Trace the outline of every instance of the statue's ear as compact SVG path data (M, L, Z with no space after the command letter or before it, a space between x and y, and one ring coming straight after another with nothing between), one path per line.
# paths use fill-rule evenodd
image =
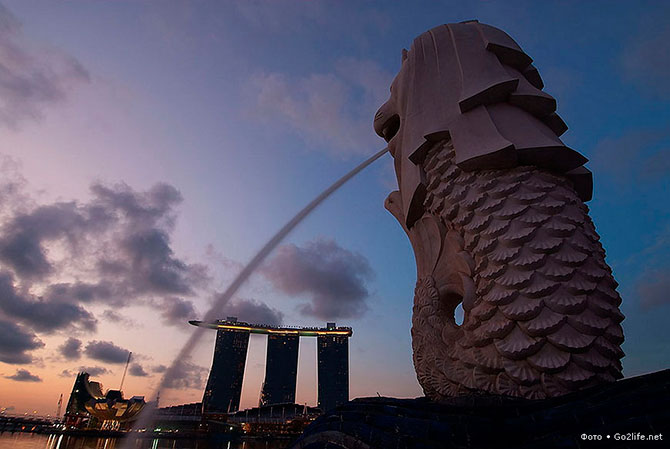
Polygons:
M401 63L403 63L405 62L407 58L408 52L407 50L403 48L402 50L401 59Z

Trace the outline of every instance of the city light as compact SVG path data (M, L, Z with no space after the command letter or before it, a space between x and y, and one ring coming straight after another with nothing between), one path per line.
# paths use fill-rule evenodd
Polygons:
M350 337L353 332L351 328L341 327L332 329L326 328L308 328L310 327L294 328L274 326L257 325L245 323L239 323L227 321L218 321L209 323L193 320L188 322L195 326L216 329L241 330L256 334L279 334L296 335L308 337L323 336L345 336Z

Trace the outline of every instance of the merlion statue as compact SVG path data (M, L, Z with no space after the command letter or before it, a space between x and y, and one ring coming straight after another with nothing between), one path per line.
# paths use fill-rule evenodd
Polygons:
M387 140L394 160L399 189L388 196L385 207L396 217L408 235L416 256L417 274L412 323L413 356L417 377L427 397L437 400L460 395L482 393L538 399L552 397L621 378L622 315L619 309L621 300L586 205L592 193L592 175L583 165L588 159L564 145L558 137L568 128L556 113L556 100L542 90L543 83L529 56L504 31L475 21L438 26L416 38L409 51L403 50L401 69L391 86L391 97L378 111L373 122L376 132ZM465 313L462 325L455 322L454 311L460 303Z

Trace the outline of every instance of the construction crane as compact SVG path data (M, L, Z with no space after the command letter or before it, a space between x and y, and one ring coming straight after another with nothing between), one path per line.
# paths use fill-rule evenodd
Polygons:
M133 352L129 352L127 361L125 366L124 371L122 378L120 388L119 386L119 391L123 391L122 390L125 379L128 367L131 359L132 353Z

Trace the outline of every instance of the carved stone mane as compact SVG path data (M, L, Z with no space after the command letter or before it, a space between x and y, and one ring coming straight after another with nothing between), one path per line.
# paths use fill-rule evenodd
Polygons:
M391 87L391 97L375 115L375 131L389 142L400 190L389 194L386 205L407 232L416 256L417 276L413 314L412 340L416 373L426 395L433 400L477 392L533 398L551 397L620 378L623 336L617 287L584 202L591 198L592 180L582 155L564 145L559 137L567 128L555 112L557 102L542 90L543 83L531 60L507 34L496 28L473 21L439 26L415 38L410 51L403 51L403 65ZM463 324L456 324L453 311L461 303L464 311Z

